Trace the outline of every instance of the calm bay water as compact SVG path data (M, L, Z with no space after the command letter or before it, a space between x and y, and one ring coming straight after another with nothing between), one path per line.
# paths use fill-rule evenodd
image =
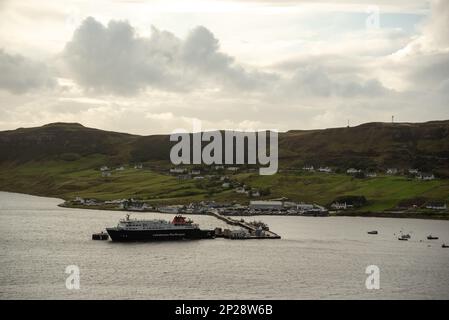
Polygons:
M440 248L442 242L449 244L449 221L406 219L331 217L327 218L289 217L252 217L268 223L271 229L282 236L282 240L260 240L234 241L223 239L192 241L124 244L107 241L91 241L91 234L115 225L124 216L124 212L67 209L56 207L62 200L0 192L0 299L188 299L438 299L449 299L449 249ZM68 290L65 286L65 268L69 265L80 266L81 290ZM374 264L380 268L380 290L367 290L365 268ZM223 222L212 217L195 215L190 217L203 228L225 227ZM135 213L133 217L170 219L171 215L152 213ZM413 235L410 241L397 241L397 235L401 230ZM429 241L425 238L430 233L439 236L439 240ZM366 234L370 230L379 230L378 236Z

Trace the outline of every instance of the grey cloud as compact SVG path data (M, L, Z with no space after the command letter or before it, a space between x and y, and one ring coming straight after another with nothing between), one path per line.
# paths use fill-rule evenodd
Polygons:
M56 82L47 67L43 64L28 59L20 55L12 55L5 52L4 50L0 49L0 89L3 89L15 94L20 94L39 88L51 87L55 86Z
M156 38L149 41L145 39L137 37L134 30L127 22L111 21L106 27L92 18L87 18L76 31L71 41L67 44L63 53L63 57L71 71L71 74L78 83L87 88L99 91L127 94L132 93L147 85L165 86L170 79L166 65L172 60L171 53L166 46L161 46L163 50L154 50L150 44L168 42L159 40L165 35L160 35L156 30L152 31Z
M132 26L126 21L111 21L106 27L91 17L86 19L76 31L71 41L67 44L63 53L63 57L73 77L80 85L93 90L123 94L133 94L147 87L161 88L170 91L187 91L213 81L216 85L231 89L236 87L246 89L253 89L272 79L271 75L260 72L251 72L236 64L233 58L219 51L219 42L210 31L203 27L198 27L192 30L184 41L169 32L152 28L152 34L150 38L139 37Z
M171 33L153 28L150 38L139 37L127 21L111 21L106 27L92 18L87 18L77 30L72 39L66 46L63 56L75 80L85 88L103 92L127 95L135 93L148 87L158 88L169 91L188 91L199 88L210 87L228 91L268 93L277 91L285 95L351 96L380 94L386 91L377 80L363 80L355 75L350 61L332 57L334 66L329 69L329 59L318 57L310 57L299 62L292 77L287 76L279 68L278 72L267 72L244 67L236 62L234 58L220 51L219 40L207 29L201 26L194 28L183 41Z
M281 87L287 98L296 97L347 97L367 96L368 97L388 94L389 90L384 87L378 80L373 78L365 79L358 74L363 74L363 69L348 65L351 61L340 62L340 66L329 69L326 66L326 62L320 56L316 62L311 58L307 65L297 66L291 78Z

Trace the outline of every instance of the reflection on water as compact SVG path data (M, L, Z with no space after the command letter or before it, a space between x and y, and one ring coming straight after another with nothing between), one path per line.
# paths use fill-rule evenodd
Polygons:
M449 298L449 249L441 249L441 242L449 243L449 221L405 219L334 217L322 218L304 217L245 217L245 219L260 219L269 224L271 229L282 236L282 240L250 240L242 241L221 239L192 241L148 243L114 243L110 241L91 241L91 234L113 225L124 216L124 212L69 209L56 207L62 200L0 192L0 298L121 299L181 299L185 298L230 299L356 299ZM381 279L380 290L366 290L365 285L365 267L373 264L379 266ZM68 290L65 286L65 267L76 264L80 268L81 290ZM195 215L190 217L203 228L225 227L223 222L212 217ZM171 219L171 215L152 213L137 213L134 217ZM397 241L399 231L410 233L412 237L410 241ZM439 235L439 240L431 241L426 239L427 234ZM368 230L379 230L379 235L367 235Z

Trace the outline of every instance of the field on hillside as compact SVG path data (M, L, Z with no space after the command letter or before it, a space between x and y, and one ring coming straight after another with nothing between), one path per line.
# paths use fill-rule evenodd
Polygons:
M3 165L0 169L0 190L27 193L36 195L60 197L64 199L72 199L78 196L103 200L130 198L140 198L156 204L172 204L203 200L234 201L244 204L250 200L247 195L235 193L232 189L223 189L217 175L217 179L191 180L180 180L164 173L143 169L126 168L122 171L113 170L111 177L103 177L98 169L106 160L101 156L90 156L77 161L61 161L31 162L20 165ZM380 176L376 178L358 179L342 174L290 172L267 176L261 176L256 173L245 173L230 175L231 180L243 183L253 188L270 190L270 194L256 199L265 199L281 197L287 197L294 201L312 202L323 205L327 205L338 196L349 195L364 195L369 203L360 210L374 212L394 208L399 201L416 197L424 197L432 200L449 201L449 180L420 181L400 176Z

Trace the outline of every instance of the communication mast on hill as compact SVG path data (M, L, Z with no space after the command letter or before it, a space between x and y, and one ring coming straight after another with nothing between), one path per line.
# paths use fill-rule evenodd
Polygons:
M392 118L391 122L394 123L394 115L392 115L391 120Z
M347 128L349 128L350 127L349 118L347 121Z

